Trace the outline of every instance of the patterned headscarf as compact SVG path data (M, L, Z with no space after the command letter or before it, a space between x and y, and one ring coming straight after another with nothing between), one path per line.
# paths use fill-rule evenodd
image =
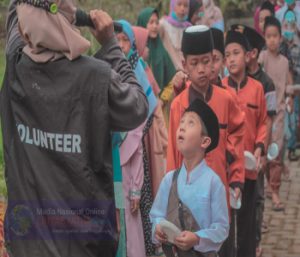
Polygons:
M128 21L124 20L120 20L118 21L122 26L123 32L128 38L130 42L131 46L131 48L127 56L128 61L129 61L131 66L135 73L137 79L140 84L143 88L144 92L145 93L149 104L149 108L148 117L153 113L155 109L157 104L157 100L155 95L152 89L144 69L144 67L139 57L136 45L136 41L132 26L131 25Z

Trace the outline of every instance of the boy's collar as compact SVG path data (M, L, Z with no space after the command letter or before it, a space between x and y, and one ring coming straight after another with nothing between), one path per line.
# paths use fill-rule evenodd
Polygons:
M223 87L222 79L219 75L216 83L214 83L214 84L219 87L225 89L224 85Z
M229 86L234 88L237 89L239 85L238 84L238 83L233 80L231 76L229 76L228 81ZM248 78L246 74L240 85L240 89L241 89L246 86L247 82L248 82Z
M251 77L256 77L260 72L261 74L262 69L263 71L261 64L258 64L258 69L253 73L251 73L247 71L247 74Z
M205 100L202 94L198 92L193 88L192 83L189 88L189 103L191 103L196 99L200 98L201 99L206 101L204 102L209 102L212 96L213 92L213 86L210 84L208 87L205 97Z
M271 51L268 49L267 50L268 54L270 54L272 56L276 56L276 57L280 55L280 49L277 49L279 50L275 53Z
M205 159L203 159L195 168L188 173L185 166L184 162L182 163L181 172L180 172L187 184L191 184L197 180L201 175L202 177L203 172L207 166ZM189 176L189 181L187 181L187 177Z
M263 69L262 68L260 64L259 63L257 71L252 74L248 74L251 76L255 77L260 73L261 73Z

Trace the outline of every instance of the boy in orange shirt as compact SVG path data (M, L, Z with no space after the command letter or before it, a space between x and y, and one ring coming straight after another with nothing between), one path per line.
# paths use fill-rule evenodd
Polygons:
M263 88L262 84L246 75L246 62L248 59L249 44L246 38L240 33L232 30L227 33L225 44L225 60L230 76L223 79L223 84L231 93L237 97L245 117L245 125L244 146L245 150L253 153L257 161L255 170L246 170L244 190L242 197L242 206L238 213L237 223L238 229L238 257L256 257L256 235L255 231L256 213L256 203L255 186L261 157L264 153L265 149L264 144L267 134L267 129L266 122L267 118L266 105Z
M183 158L176 145L176 131L179 125L180 120L184 112L192 101L198 98L205 100L209 106L213 109L217 116L219 121L220 140L217 148L206 155L206 162L220 177L228 192L229 190L228 184L234 189L238 198L244 182L244 162L243 153L244 117L238 105L229 92L222 88L210 84L213 60L212 54L213 48L213 41L211 31L207 26L199 25L189 27L184 31L182 43L182 50L184 54L185 60L183 64L186 73L188 74L190 81L186 87L173 101L171 106L169 128L168 150L167 157L167 172L181 167ZM226 174L227 166L229 166L230 173Z

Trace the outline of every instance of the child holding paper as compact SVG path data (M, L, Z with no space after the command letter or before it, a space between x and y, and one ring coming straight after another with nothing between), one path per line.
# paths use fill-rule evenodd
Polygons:
M196 98L186 110L180 121L176 136L177 146L184 158L183 163L180 169L167 173L161 184L150 213L150 217L153 224L153 242L162 244L165 255L168 257L174 256L174 251L180 256L216 256L224 240L227 238L229 229L229 221L225 187L218 175L212 169L208 167L204 158L206 154L217 147L219 139L219 126L217 116L209 106L202 100ZM167 220L182 230L181 234L176 237L173 245L167 244L170 239L166 236L159 222Z

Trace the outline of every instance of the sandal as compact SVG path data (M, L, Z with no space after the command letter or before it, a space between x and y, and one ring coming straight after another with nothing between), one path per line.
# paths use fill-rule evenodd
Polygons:
M282 180L286 182L290 182L291 180L290 176L290 172L289 168L285 165L284 166L283 175L283 179Z
M283 176L282 180L285 182L291 182L290 174L283 174Z
M274 203L273 201L272 210L278 212L286 210L285 209L284 204L281 202Z
M268 191L266 191L266 198L270 200L272 200L272 192Z

